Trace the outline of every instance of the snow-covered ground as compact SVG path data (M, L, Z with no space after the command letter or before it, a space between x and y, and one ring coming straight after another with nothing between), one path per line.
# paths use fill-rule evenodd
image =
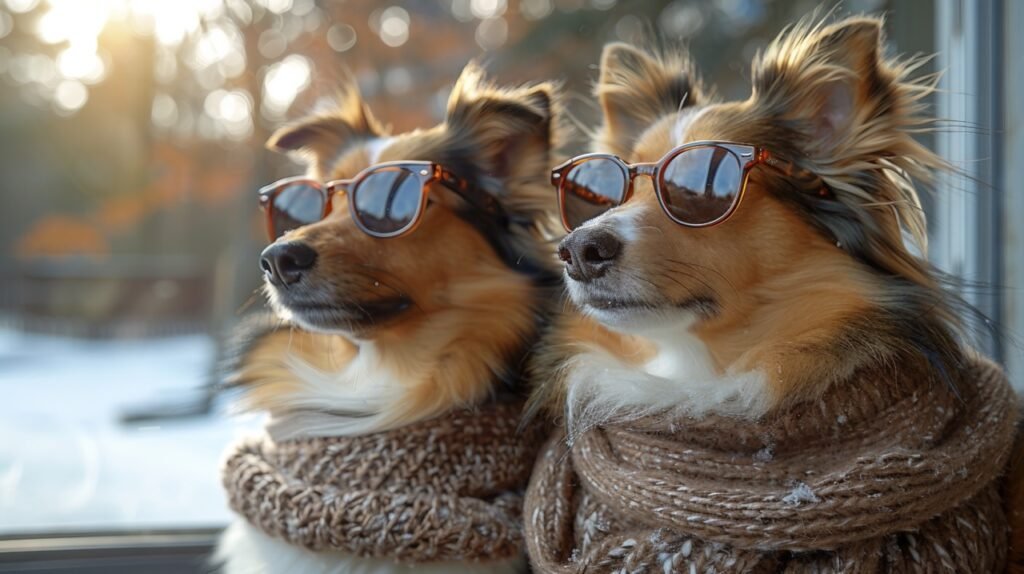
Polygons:
M212 416L125 426L117 420L126 410L165 401L178 402L191 396L206 381L213 355L213 341L201 335L149 341L81 341L0 330L0 535L33 531L226 525L229 515L219 484L218 465L226 446L239 436L253 432L260 424L255 417L229 419L222 407Z

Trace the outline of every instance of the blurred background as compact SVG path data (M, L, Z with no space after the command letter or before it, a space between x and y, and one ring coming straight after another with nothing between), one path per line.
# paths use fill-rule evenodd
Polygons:
M411 2L300 0L0 0L0 429L0 537L38 532L222 525L228 518L216 476L220 453L233 437L258 425L258 419L224 417L224 401L210 391L218 337L248 309L262 305L257 256L264 243L255 190L274 179L300 173L300 167L264 150L263 143L276 127L316 108L332 91L344 69L352 70L376 115L399 131L438 123L449 89L468 59L479 57L500 82L561 79L572 95L570 108L577 119L591 125L598 111L588 96L601 46L611 40L634 40L649 32L687 43L707 78L726 99L747 97L750 58L785 26L828 2L777 0L422 0ZM953 181L928 199L935 261L966 280L960 288L996 323L981 345L1009 367L1016 384L1024 385L1017 333L1024 329L1021 294L1023 245L1017 221L1024 213L1020 184L1022 74L1021 40L1003 31L1024 28L1024 4L1012 1L847 0L838 13L885 13L893 53L938 53L929 70L948 70L935 105L940 116L957 120L956 129L924 139L975 178Z

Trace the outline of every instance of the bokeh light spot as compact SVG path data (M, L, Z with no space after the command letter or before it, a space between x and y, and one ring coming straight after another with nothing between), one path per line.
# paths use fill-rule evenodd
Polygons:
M494 50L499 48L504 45L507 40L508 34L508 25L505 19L501 17L488 19L481 21L476 30L475 38L479 46L485 50Z
M5 3L9 10L15 13L25 13L34 9L38 4L40 0L6 0Z
M387 45L391 47L398 47L404 44L409 38L409 30L410 18L408 12L403 8L396 6L391 6L383 11L380 15L379 34L382 41Z
M503 15L507 7L506 0L471 0L470 5L470 10L473 16L481 20L499 17Z
M452 0L451 5L451 13L455 19L461 22L469 22L475 19L471 7L472 0Z
M287 42L285 36L280 30L274 29L269 29L262 32L259 37L257 47L261 55L268 59L277 59L284 53L287 48Z
M88 99L88 91L84 84L75 80L67 80L60 82L54 94L54 102L60 111L67 113L72 113L78 110L84 106Z
M311 80L312 66L308 58L294 54L269 67L263 82L263 114L269 118L276 119L281 118L291 105L296 97L309 86Z
M522 0L520 4L520 12L525 19L530 20L540 20L547 17L553 12L554 8L552 0Z
M620 19L616 24L614 29L616 37L620 40L627 42L634 42L640 39L643 35L644 24L638 17L632 14L627 14Z
M677 1L665 6L658 18L658 23L660 27L667 35L685 38L692 36L702 28L704 23L704 14L699 5Z
M385 89L390 93L394 95L401 95L411 90L413 81L411 72L406 67L397 67L389 70L385 73L384 82Z
M167 129L176 125L179 118L178 107L174 98L167 94L160 93L154 96L151 112L151 120L153 124L161 128Z
M56 62L58 71L64 78L80 80L89 83L97 83L104 78L106 70L103 60L94 51L71 46L59 54Z
M13 19L8 13L4 12L0 12L0 38L7 37L13 29Z
M332 49L339 53L347 51L353 47L357 41L357 34L355 30L352 26L345 24L335 24L329 30L327 34L327 39L328 43Z
M293 6L293 0L261 0L258 2L266 8L266 9L275 14L282 14L291 10Z

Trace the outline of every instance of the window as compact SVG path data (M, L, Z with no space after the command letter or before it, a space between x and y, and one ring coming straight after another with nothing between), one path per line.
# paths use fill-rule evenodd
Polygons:
M749 91L747 66L756 49L820 3L752 0L693 1L556 0L339 3L322 0L210 0L181 2L133 0L0 0L0 163L4 203L0 214L0 458L0 559L39 536L61 533L64 547L95 544L115 554L135 544L168 549L160 536L111 543L106 534L173 530L186 535L182 548L208 548L210 534L230 520L217 474L220 455L233 439L260 426L260 416L227 417L229 397L217 388L218 338L247 310L262 304L257 258L265 240L257 212L256 189L301 168L262 149L272 129L320 104L343 65L351 69L376 111L399 130L435 124L443 115L446 94L464 63L480 53L496 76L506 81L560 78L573 94L570 109L583 124L593 123L598 107L584 104L603 43L640 38L648 22L664 37L686 41L709 82L726 98L744 98ZM948 131L921 136L969 176L943 180L929 203L933 261L962 279L955 287L999 326L981 345L1006 365L1017 388L1024 389L1024 365L1019 340L1024 332L1024 234L1016 220L1024 216L1024 71L1023 4L1006 0L914 2L847 0L842 11L886 12L894 52L939 54L931 69L947 71L934 105L950 121Z
M1024 390L1024 373L1019 335L1024 327L1020 286L1024 277L1020 256L1023 238L1016 228L1016 220L1024 211L1021 186L1008 185L1020 177L1020 162L1011 159L1020 156L1020 106L1015 104L1020 93L1022 64L1018 58L1006 56L1015 53L1016 34L1007 32L1023 21L1024 13L1016 3L991 1L981 2L952 1L936 3L937 66L946 71L937 100L938 116L950 119L949 128L937 136L937 150L967 176L947 178L939 187L932 229L934 262L960 279L953 286L992 321L991 328L983 329L980 345L992 358L1005 363L1016 388Z

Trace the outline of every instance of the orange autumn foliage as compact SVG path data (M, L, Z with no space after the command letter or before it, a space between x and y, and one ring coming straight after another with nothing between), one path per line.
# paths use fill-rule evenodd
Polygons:
M147 215L152 211L144 197L139 196L114 197L104 202L96 211L96 217L100 225L108 232L118 232L127 230L135 226Z
M39 220L18 242L15 247L15 254L20 257L61 257L84 256L98 258L106 258L110 252L110 246L108 240L96 225L78 218L62 215L52 215Z

